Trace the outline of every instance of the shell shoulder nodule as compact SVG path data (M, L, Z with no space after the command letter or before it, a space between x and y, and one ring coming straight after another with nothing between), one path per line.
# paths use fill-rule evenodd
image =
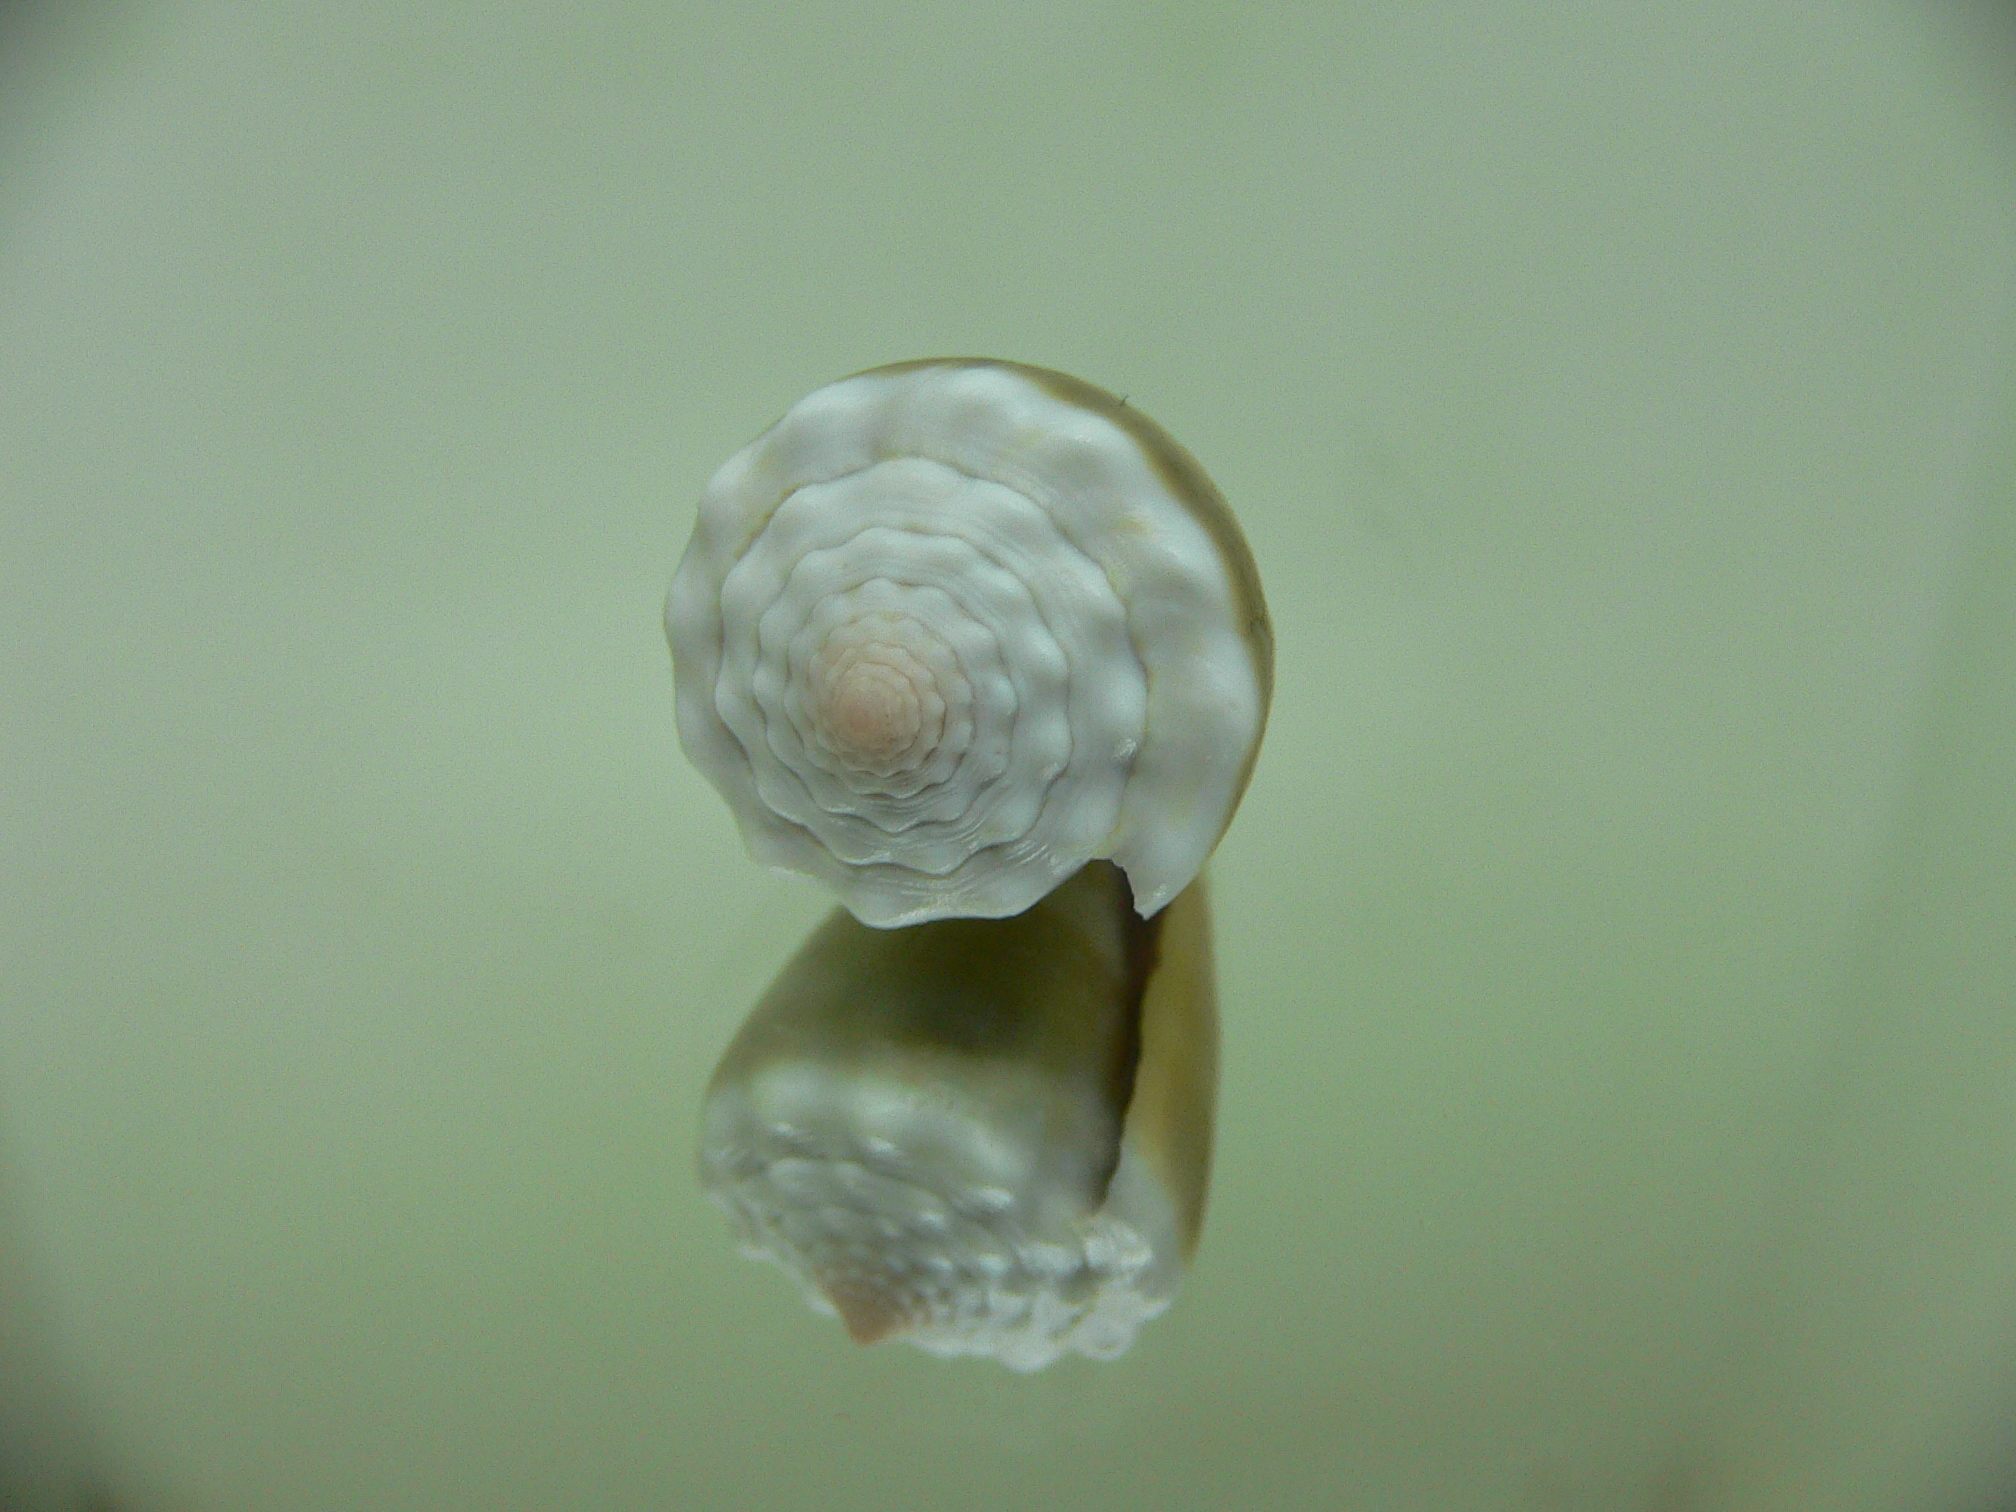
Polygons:
M1020 913L1093 858L1112 858L1128 875L1142 913L1159 910L1198 873L1236 808L1260 736L1271 689L1271 635L1251 554L1222 498L1193 458L1139 411L1082 381L1037 367L947 358L874 369L815 390L714 474L667 601L682 745L728 801L756 858L820 878L862 922L885 927L955 916L998 917Z

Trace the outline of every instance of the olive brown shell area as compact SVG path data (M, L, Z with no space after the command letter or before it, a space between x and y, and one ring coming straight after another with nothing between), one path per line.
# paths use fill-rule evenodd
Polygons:
M1201 1223L1210 1159L1217 1041L1208 913L1200 883L1149 922L1134 916L1118 871L1096 863L1022 916L1007 920L946 921L898 931L873 931L837 910L779 975L726 1052L707 1093L699 1160L702 1183L734 1223L746 1254L780 1264L816 1310L837 1315L859 1343L894 1337L939 1355L983 1355L1029 1371L1071 1352L1110 1359L1171 1302Z
M1229 823L1252 771L1272 690L1272 637L1254 560L1225 502L1192 456L1127 403L1062 373L985 359L935 359L870 370L814 391L719 469L706 490L665 606L682 748L725 798L757 860L820 878L861 922L880 927L1020 913L1095 858L1120 866L1144 917L1165 906L1198 874Z

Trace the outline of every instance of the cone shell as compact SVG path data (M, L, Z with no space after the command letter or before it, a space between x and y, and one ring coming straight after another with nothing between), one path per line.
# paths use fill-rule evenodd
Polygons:
M1223 499L1193 458L1153 422L1111 395L1060 373L1008 363L959 359L900 364L847 378L811 394L721 468L709 485L666 603L681 744L726 798L756 859L820 878L861 921L882 928L952 917L1006 917L1027 908L1094 858L1110 858L1126 873L1143 916L1161 909L1199 873L1242 796L1265 721L1272 679L1272 636L1252 556Z

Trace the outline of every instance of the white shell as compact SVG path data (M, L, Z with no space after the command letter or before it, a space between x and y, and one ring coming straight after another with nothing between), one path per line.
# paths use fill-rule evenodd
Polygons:
M1129 922L1125 884L1111 867L1094 866L1016 919L946 921L899 931L871 931L838 910L785 968L725 1054L706 1096L699 1162L703 1185L734 1222L746 1254L782 1265L815 1309L838 1316L859 1343L895 1337L937 1355L989 1355L1018 1370L1035 1370L1068 1353L1113 1358L1172 1301L1201 1226L1214 1114L1217 1031L1208 912L1198 883L1154 920Z
M1111 858L1127 873L1139 912L1152 915L1197 875L1237 806L1264 723L1271 680L1271 635L1250 554L1221 498L1192 459L1152 423L1100 390L1046 370L973 359L895 365L842 380L812 393L715 473L666 603L680 737L688 756L725 796L756 859L823 879L862 922L879 927L1020 913L1093 858Z

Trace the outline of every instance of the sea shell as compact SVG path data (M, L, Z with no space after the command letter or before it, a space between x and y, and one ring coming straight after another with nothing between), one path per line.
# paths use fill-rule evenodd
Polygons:
M1129 1347L1142 1323L1169 1307L1202 1224L1215 1098L1217 1023L1208 910L1200 881L1152 920L1137 917L1117 869L1097 862L1019 918L956 921L878 932L837 909L787 966L743 1025L715 1073L705 1104L699 1166L703 1185L735 1222L747 1254L782 1264L817 1310L837 1314L857 1342L896 1336L935 1354L988 1354L1019 1370L1034 1370L1070 1352L1108 1359Z
M1252 555L1222 498L1190 454L1125 402L1066 375L1001 361L932 360L876 369L818 389L724 465L709 484L665 606L682 746L726 798L756 859L821 878L860 921L882 928L950 917L1005 917L1024 910L1094 858L1111 858L1127 875L1139 912L1153 915L1197 876L1242 797L1265 722L1272 681L1272 635Z

